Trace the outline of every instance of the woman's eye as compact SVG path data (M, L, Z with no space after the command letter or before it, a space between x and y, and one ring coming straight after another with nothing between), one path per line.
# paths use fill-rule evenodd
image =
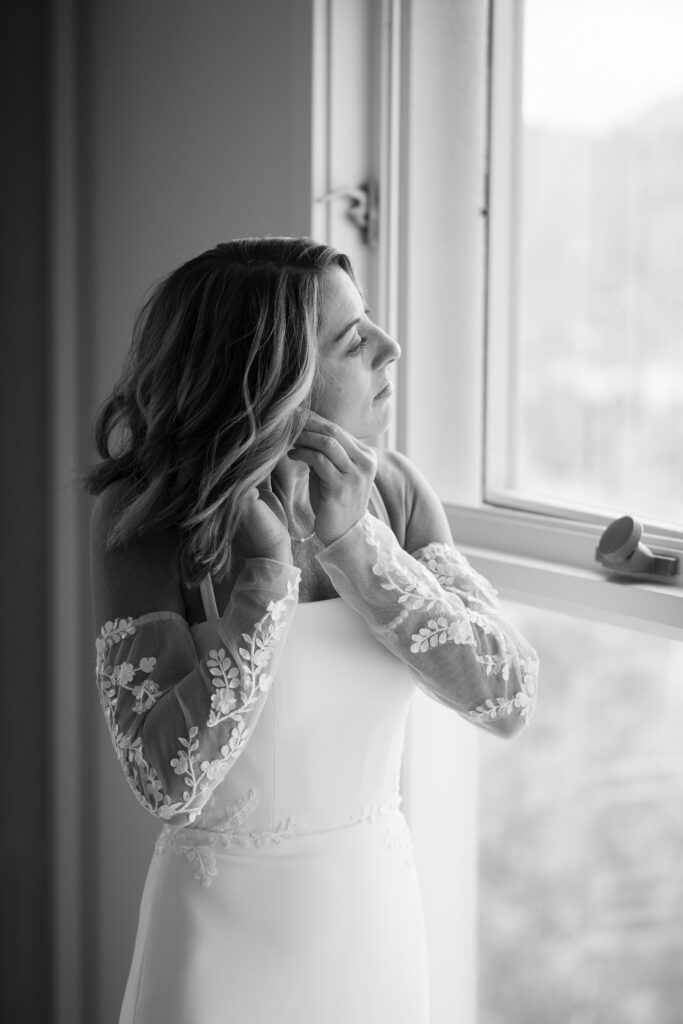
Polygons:
M348 356L356 356L360 354L365 347L367 342L364 338L358 336L356 343L348 350Z

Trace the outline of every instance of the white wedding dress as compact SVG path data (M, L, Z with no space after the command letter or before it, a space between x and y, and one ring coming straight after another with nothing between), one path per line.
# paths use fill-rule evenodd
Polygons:
M415 684L482 727L503 728L514 717L527 718L533 705L537 662L533 650L505 619L492 589L449 544L432 544L411 555L403 550L391 530L369 513L345 535L317 555L340 598L298 604L298 569L262 558L248 561L223 615L191 627L178 614L163 612L105 623L99 640L97 674L102 704L121 765L139 801L166 824L157 843L145 885L135 949L120 1020L126 1024L428 1024L427 972L422 912L409 835L400 807L399 780L405 723Z
M320 1024L419 1024L427 1021L426 963L420 900L406 824L399 806L399 774L406 714L415 686L410 672L373 639L362 619L339 599L297 606L269 700L242 755L215 791L202 816L201 828L166 829L160 838L149 871L142 903L137 941L121 1019L132 1024L204 1024L280 1022ZM193 631L201 650L203 625Z

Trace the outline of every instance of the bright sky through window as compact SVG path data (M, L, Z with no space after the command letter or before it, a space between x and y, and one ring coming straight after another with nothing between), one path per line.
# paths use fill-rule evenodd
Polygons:
M570 5L564 0L526 0L524 71L524 121L529 125L566 129L594 134L613 128L683 93L683 2L679 0L574 0Z
M493 204L491 252L509 254L509 263L490 287L492 345L501 344L511 370L495 378L496 357L492 357L487 448L487 496L492 500L533 502L614 516L627 512L678 530L683 516L683 353L680 340L683 298L683 0L525 0L521 33L507 43L519 46L511 66L522 66L522 109L513 148L493 166L494 181L508 181L508 206ZM511 240L495 234L507 215ZM509 102L510 88L497 92L493 104ZM496 281L507 280L508 293L496 289Z

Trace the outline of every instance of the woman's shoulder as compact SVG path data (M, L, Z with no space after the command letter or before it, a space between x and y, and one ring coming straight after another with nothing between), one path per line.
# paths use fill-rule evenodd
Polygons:
M104 541L114 526L119 515L125 506L126 502L126 496L129 492L125 481L117 480L104 488L93 501L90 521L91 536Z
M392 529L404 548L409 551L415 550L433 541L450 542L450 532L443 508L435 492L421 472L409 458L400 452L384 449L377 452L378 460L376 482L378 490L387 509Z
M377 467L375 483L387 514L390 526L398 539L403 544L414 505L415 495L414 468L406 456L396 451L385 449L377 449Z
M185 615L185 608L178 569L179 557L179 539L176 531L168 530L136 536L123 542L112 541L113 531L126 505L129 489L123 480L111 484L97 496L92 508L90 527L91 575L95 616L98 622L124 617L135 617L159 610L172 611Z
M145 561L149 560L156 561L160 559L166 564L177 559L179 548L179 536L176 530L163 530L150 533L141 533L121 544L111 542L113 533L131 498L131 490L125 481L117 481L108 485L96 498L93 504L90 523L91 543L96 548L118 560Z
M405 503L411 507L422 480L421 475L413 463L402 453L394 450L384 449L377 449L377 464L376 483L384 500Z

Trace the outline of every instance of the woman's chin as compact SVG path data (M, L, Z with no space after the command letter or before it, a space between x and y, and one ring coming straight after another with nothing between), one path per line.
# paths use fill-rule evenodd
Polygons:
M362 431L355 432L351 431L358 440L367 443L371 443L376 441L382 437L390 427L390 418L387 417L381 421L372 425L367 425L363 427Z
M373 409L372 414L366 417L358 417L338 415L332 416L327 415L323 412L318 413L335 422L339 426L358 440L366 442L379 438L386 432L391 423L391 402L384 400L381 409ZM313 408L314 412L319 411Z
M391 401L383 400L381 411L373 416L371 420L365 427L363 433L357 435L360 440L375 439L379 438L390 428L392 420L392 405Z

